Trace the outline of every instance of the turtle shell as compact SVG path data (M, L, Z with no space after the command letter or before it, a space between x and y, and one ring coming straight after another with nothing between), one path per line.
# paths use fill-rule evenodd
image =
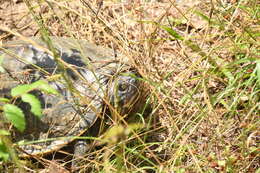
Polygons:
M43 110L43 117L40 119L30 113L30 107L28 104L18 100L15 102L23 111L26 117L26 131L20 132L14 130L13 137L15 141L33 141L19 147L26 153L32 155L44 154L59 149L74 139L73 137L81 135L87 130L104 111L104 107L107 106L121 115L126 114L131 111L140 96L139 87L140 83L133 75L134 73L129 65L113 55L113 51L109 49L100 47L83 40L76 40L68 38L64 38L52 37L52 43L56 49L58 54L57 60L48 49L46 45L36 38L33 38L28 41L14 41L4 44L0 49L3 59L2 66L6 72L1 72L0 97L9 97L11 88L21 84L31 83L38 80L45 80L60 93L58 96L44 93L37 90L31 92L40 100Z

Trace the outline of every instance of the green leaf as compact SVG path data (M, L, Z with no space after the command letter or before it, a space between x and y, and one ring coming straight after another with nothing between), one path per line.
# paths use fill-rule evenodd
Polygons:
M46 93L51 94L58 95L59 94L58 91L53 88L48 84L44 84L40 86L39 89L40 90Z
M222 68L220 69L225 76L229 79L229 83L232 83L235 79L233 75L232 74L229 69L226 68Z
M20 96L27 93L32 90L37 89L38 89L46 93L52 94L56 94L57 96L58 92L55 89L50 86L46 81L40 80L30 84L26 84L20 85L16 87L11 90L11 95L14 97Z
M31 84L33 87L34 88L36 88L46 93L58 95L59 93L45 81L41 80L40 80L38 81L37 81Z
M108 130L107 131L104 136L104 140L110 143L116 142L118 137L122 135L124 133L125 129L122 125L116 125L118 126L114 126Z
M0 102L2 102L7 103L11 101L9 99L0 97Z
M207 21L208 22L210 22L210 18L205 15L201 12L199 11L195 11L195 15L196 14L202 18L203 19Z
M31 107L31 110L30 111L39 118L41 118L42 115L42 111L41 104L38 98L35 96L31 94L23 94L21 98L22 98L23 101L29 103Z
M39 80L30 84L32 87L33 88L39 88L41 85L46 84L47 84L47 82L42 80Z
M23 85L19 85L14 88L12 88L11 92L11 96L14 97L16 97L24 94L27 93L32 90L32 86L29 84L25 84Z
M206 53L202 52L202 50L198 44L190 40L186 40L185 43L188 47L192 49L192 51L199 53L201 56L206 56Z
M7 147L3 142L4 141L0 140L0 159L5 160L3 161L8 161L9 157L9 155Z
M171 28L167 26L161 25L160 28L161 28L169 33L170 35L178 40L184 40L184 38Z
M127 128L123 127L122 125L118 125L114 126L105 132L104 137L103 136L104 141L106 141L110 143L113 143L117 141L117 139L123 135L128 135L134 131L138 129L140 129L144 127L142 124L136 123L132 123L134 124L129 124Z
M10 104L5 104L3 107L4 113L6 117L18 130L22 132L23 130L24 132L26 124L25 122L25 118L23 113L21 109L14 105Z
M0 129L0 135L2 135L7 136L11 134L8 132L8 131Z

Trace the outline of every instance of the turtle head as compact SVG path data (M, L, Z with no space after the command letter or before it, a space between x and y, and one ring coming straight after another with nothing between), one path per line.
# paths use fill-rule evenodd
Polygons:
M109 92L108 91L109 95L110 103L116 110L121 116L130 112L134 109L136 103L137 103L141 96L140 85L140 80L132 73L128 73L130 74L125 73L114 77L114 79L111 83L110 88L108 88Z

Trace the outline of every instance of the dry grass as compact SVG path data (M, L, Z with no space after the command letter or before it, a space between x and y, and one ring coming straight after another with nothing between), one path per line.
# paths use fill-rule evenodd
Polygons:
M260 125L259 116L260 63L259 58L259 31L260 5L257 0L195 1L182 0L178 3L168 0L161 2L132 1L128 3L109 1L101 1L91 2L86 0L74 1L45 0L40 3L28 0L34 8L30 11L23 2L5 2L1 5L7 10L0 10L1 17L0 24L20 33L26 37L39 35L39 27L34 17L42 17L44 25L48 27L50 35L83 38L102 46L111 48L117 52L122 53L138 70L146 82L150 93L146 101L153 107L149 115L139 113L140 124L144 123L144 128L133 133L126 133L132 126L123 131L117 130L114 141L89 153L82 159L84 163L80 170L94 170L94 172L253 172L260 172L259 139L259 129ZM47 160L43 158L38 158L46 172L66 172L66 160ZM7 32L2 32L1 40L17 39ZM37 162L30 166L27 163L23 170L36 170ZM9 170L9 165L1 165Z

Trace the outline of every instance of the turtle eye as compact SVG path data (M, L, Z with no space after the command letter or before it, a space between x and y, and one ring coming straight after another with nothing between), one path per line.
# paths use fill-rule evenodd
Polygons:
M118 90L121 91L125 91L128 87L126 83L122 83L118 85Z

